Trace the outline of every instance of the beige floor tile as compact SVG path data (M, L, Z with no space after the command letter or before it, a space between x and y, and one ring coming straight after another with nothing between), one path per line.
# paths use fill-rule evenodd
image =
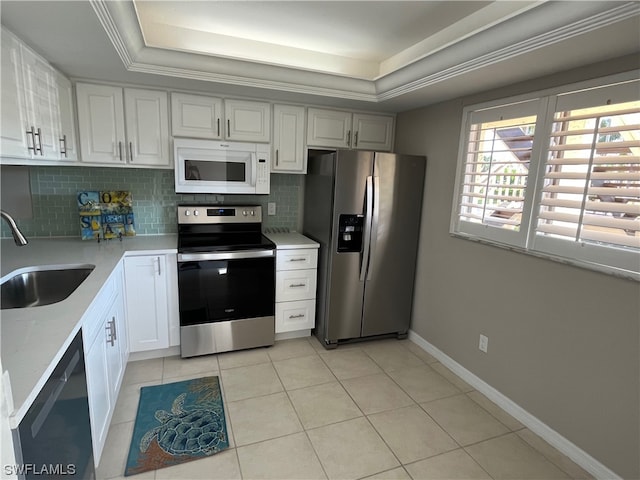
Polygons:
M420 358L412 353L396 340L378 340L380 341L368 342L361 347L383 370L387 371L410 368L425 364Z
M288 392L290 398L304 427L308 429L335 423L361 416L363 414L341 385L337 382L330 383L294 390Z
M315 450L327 474L330 479L353 479L368 476L397 467L399 463L387 446L365 418L360 418L307 431Z
M326 352L330 350L325 349L321 342L318 339L315 335L311 335L308 339L309 342L312 347L319 353Z
M220 371L226 400L230 402L253 397L275 393L283 390L283 387L271 363L263 364L228 369Z
M481 406L511 430L516 431L524 428L524 425L509 414L481 393L475 390L467 393L470 398Z
M463 392L470 392L475 389L463 380L442 364L438 362L429 364L433 369L439 373Z
M221 370L224 369L234 368L244 366L255 365L269 363L271 360L268 354L268 347L257 348L217 354L218 363Z
M393 469L383 472L375 474L365 478L368 480L411 480L411 478L407 472L403 467L398 467Z
M404 466L414 479L427 480L458 479L481 480L491 480L490 475L471 457L462 449L452 451Z
M438 362L437 358L436 358L421 347L415 343L411 341L407 345L407 349L412 353L419 357L423 362L428 363L433 363Z
M154 359L134 361L127 363L125 373L123 380L123 385L135 384L154 381L162 379L163 365L163 358L158 358Z
M508 429L485 410L465 395L451 397L421 404L425 411L461 445L468 445L507 433Z
M341 380L379 373L383 372L372 359L360 349L352 349L350 350L337 350L327 353L321 354L321 357L337 378Z
M407 407L367 416L372 424L402 464L406 464L451 450L458 448L458 444L417 405Z
M517 432L517 435L534 448L549 460L566 473L573 479L593 479L594 477L585 470L533 432L526 428Z
M123 476L125 471L126 461L128 455L132 437L134 424L132 421L125 423L120 423L112 425L109 430L102 455L98 466L96 469L96 477L99 479L108 479Z
M511 433L506 435L479 443L465 448L465 449L495 480L530 479L540 480L565 479L569 478L566 474L549 461L540 453L515 434Z
M301 338L291 339L278 341L266 351L272 361L285 360L290 358L313 355L317 352L306 337Z
M208 457L188 462L156 471L156 480L171 480L184 479L195 480L199 479L214 480L238 480L242 479L235 449L229 449Z
M112 425L114 424L134 421L136 417L141 387L155 385L159 384L161 382L157 381L128 385L122 385L121 389L119 393L114 412L111 423Z
M274 394L227 403L236 445L241 446L299 432L303 430L293 407L286 394L282 392Z
M299 433L238 448L237 452L242 472L243 478L248 479L299 480L306 479L323 479L327 478L309 440L304 432Z
M345 380L341 382L346 390L351 396L362 411L366 414L371 414L402 407L410 405L414 403L412 399L405 393L385 374L372 375Z
M274 361L273 364L286 390L291 390L335 381L335 377L318 355L314 353L312 356L299 357L278 361Z
M178 356L165 357L163 367L163 380L169 378L182 377L195 374L202 374L199 376L207 376L216 375L219 370L217 358L214 354L188 358L182 358Z
M426 402L459 394L462 392L459 389L446 379L427 365L423 365L416 367L391 371L387 373L415 402Z

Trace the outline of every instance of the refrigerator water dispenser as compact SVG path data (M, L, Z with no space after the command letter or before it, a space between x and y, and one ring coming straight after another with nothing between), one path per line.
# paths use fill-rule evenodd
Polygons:
M357 214L353 215L349 214L341 214L339 217L338 235L337 250L339 253L360 252L362 248L364 217L362 214Z

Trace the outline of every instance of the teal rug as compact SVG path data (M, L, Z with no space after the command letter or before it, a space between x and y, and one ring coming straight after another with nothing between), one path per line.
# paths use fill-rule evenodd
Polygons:
M229 447L223 403L218 377L213 376L167 384L141 388L140 399L125 472L126 476L166 467L210 456Z

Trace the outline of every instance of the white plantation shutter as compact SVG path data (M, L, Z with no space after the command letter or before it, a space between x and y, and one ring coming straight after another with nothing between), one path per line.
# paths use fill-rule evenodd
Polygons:
M459 231L471 234L481 234L494 240L509 244L523 246L526 239L526 231L521 231L521 225L528 222L530 208L530 201L527 195L527 183L529 178L534 146L537 116L540 109L540 101L536 99L530 101L469 112L466 133L465 161L461 173L461 184L459 188L457 227Z
M458 163L457 182L450 232L463 237L516 247L522 251L608 272L615 272L640 280L640 82L637 73L617 76L608 84L583 83L581 90L558 89L552 95L508 103L465 107Z
M640 263L640 103L637 82L624 85L559 97L554 111L534 242L534 248L564 256L576 257L597 263L616 264L637 270Z

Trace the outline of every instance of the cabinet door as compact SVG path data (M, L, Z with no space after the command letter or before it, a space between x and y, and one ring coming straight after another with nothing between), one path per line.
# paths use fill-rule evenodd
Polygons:
M306 167L304 153L304 124L305 122L304 107L296 106L274 105L274 131L272 165L271 172L299 173L306 173Z
M391 151L393 146L394 116L359 114L353 114L353 128L354 132L353 136L352 147L357 149L381 151Z
M6 30L2 28L1 47L1 78L0 101L1 118L0 141L0 156L23 158L30 158L31 154L27 147L34 145L31 143L27 144L27 124L24 94L21 84L22 76L20 54L20 45L16 38Z
M78 160L77 150L74 113L72 87L71 82L64 76L56 71L56 80L58 95L60 121L59 125L60 129L57 135L57 139L59 143L59 154L61 160Z
M110 397L114 406L117 400L119 389L124 375L125 365L123 361L123 340L126 341L126 335L122 339L121 334L123 311L122 297L118 294L115 298L106 316L105 327L105 341L107 353L107 360L109 380Z
M223 130L222 119L222 99L211 97L179 93L171 93L172 117L172 135L196 138L213 139L221 139Z
M109 365L107 355L107 346L104 335L100 331L85 353L85 364L92 435L95 464L98 465L106 439L113 408L110 394L109 375ZM104 330L104 321L101 326Z
M307 145L311 146L341 148L349 148L351 139L351 113L348 112L308 108L307 135Z
M124 164L126 160L123 97L122 88L109 86L77 83L76 89L78 112L78 120L81 154L81 161L89 163Z
M35 159L59 159L58 131L60 132L57 83L54 69L40 57L24 45L21 45L21 53L23 80L23 85L26 102L26 113L29 129L33 128L36 141Z
M228 140L254 142L270 142L270 103L236 100L224 100L225 118L225 136Z
M168 123L168 107L167 92L137 89L131 89L125 88L124 93L127 140L126 153L129 163L133 165L157 166L161 167L170 165Z
M130 351L135 352L167 348L169 344L169 330L168 319L166 263L164 255L154 255L152 256L133 256L125 258L125 279L126 303Z
M276 302L284 302L300 300L314 299L316 295L317 273L316 269L308 269L306 270L298 270L278 271L276 275Z
M276 303L275 333L280 333L300 330L311 329L315 327L315 300L310 300L283 302Z

